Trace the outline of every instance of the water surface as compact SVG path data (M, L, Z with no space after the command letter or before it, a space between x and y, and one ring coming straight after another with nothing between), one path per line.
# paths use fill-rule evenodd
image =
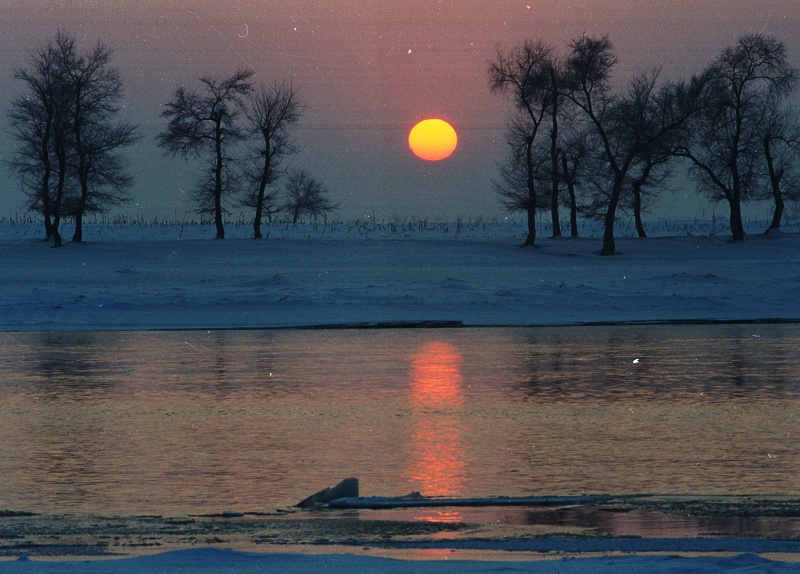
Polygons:
M416 490L428 495L470 496L602 493L727 494L797 494L800 490L800 325L720 325L714 326L601 327L427 330L112 332L0 333L0 505L8 509L48 512L173 514L237 510L258 511L295 503L312 492L348 476L359 476L364 495L401 495Z

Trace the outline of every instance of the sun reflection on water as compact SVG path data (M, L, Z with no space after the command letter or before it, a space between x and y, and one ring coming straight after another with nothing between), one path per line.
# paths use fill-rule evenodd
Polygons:
M463 360L458 347L449 343L438 341L430 341L418 347L412 359L411 380L411 402L417 408L432 407L454 407L463 404L463 396L461 368Z
M416 415L411 437L411 457L408 469L408 475L421 493L427 496L452 496L461 495L466 481L466 453L459 409L464 403L461 353L456 346L442 341L430 341L418 347L411 361L410 401ZM422 512L417 519L423 520L455 522L461 519L460 513L451 511L444 512Z

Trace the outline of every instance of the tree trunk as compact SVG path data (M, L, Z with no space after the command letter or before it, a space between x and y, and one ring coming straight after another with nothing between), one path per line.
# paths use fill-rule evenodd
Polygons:
M77 243L82 243L82 215L80 212L76 212L75 217L75 228L74 233L72 238L72 242Z
M535 209L528 208L527 213L527 229L528 229L526 238L522 246L532 246L535 244L536 234Z
M741 181L738 166L738 153L734 146L734 152L731 157L731 168L732 190L728 196L730 208L730 228L734 241L743 241L745 237L741 211ZM738 146L738 138L733 142Z
M81 104L82 100L81 91L79 90L76 94L73 125L74 147L78 157L77 173L78 177L81 195L74 215L75 219L75 229L72 240L73 242L78 243L82 242L82 218L88 196L88 184L89 160L86 148L83 147L82 114L82 108Z
M49 241L53 235L52 226L52 221L51 217L49 201L43 206L43 220L45 231L45 242Z
M570 234L572 238L577 238L579 235L578 231L577 212L577 206L575 188L574 184L570 183L568 187L570 202Z
M66 180L66 165L67 167L66 153L62 144L57 142L61 140L57 138L56 149L58 157L58 177L55 198L52 208L53 223L52 226L54 243L53 247L63 247L63 242L60 231L61 219L61 208Z
M612 192L607 211L605 216L604 227L603 243L600 255L605 256L614 255L615 251L614 228L616 213L623 182L623 176L620 174L616 174L613 183Z
M263 215L263 205L266 185L265 176L260 179L258 192L256 200L255 213L253 224L254 234L254 239L262 239L261 222Z
M267 148L264 154L265 158L260 179L256 201L256 209L254 223L254 239L262 239L261 226L261 220L263 216L263 206L265 195L265 191L271 175L269 167L270 150L269 149L269 139L266 135L265 138Z
M79 179L81 180L81 195L74 215L75 219L75 228L72 241L76 243L82 243L82 220L88 195L88 182L85 175L80 175Z
M253 223L254 235L253 234L254 239L262 239L261 224L262 213L262 209L261 202L259 202L256 207L256 211L254 221Z
M60 231L60 213L53 213L53 221L51 229L52 231L53 247L58 248L63 246L63 240Z
M49 146L50 138L50 122L48 122L43 138L41 151L43 158L43 167L41 193L42 203L42 208L46 238L45 241L49 241L52 236L52 223L51 219L52 211L50 199L50 182L52 171Z
M552 185L551 192L551 216L553 229L552 234L553 237L561 237L560 219L559 212L559 191L558 148L558 92L555 88L556 84L554 75L554 71L551 71L551 80L554 86L552 95L551 116L552 125L551 134L551 144L550 148L551 162Z
M570 205L570 229L572 238L578 238L577 219L577 205L575 187L575 181L574 174L571 174L568 169L568 165L566 157L562 154L561 158L562 162L562 175L567 185Z
M216 234L215 239L224 239L225 235L224 224L222 216L221 199L221 192L215 192L215 222Z
M528 233L523 246L533 246L536 238L536 227L535 216L537 204L537 200L535 190L533 165L532 156L532 151L533 137L528 137L526 143L526 185L528 193L527 218Z
M215 151L216 155L215 172L214 201L214 213L216 232L215 239L224 239L225 235L221 200L223 184L222 177L223 166L222 141L221 137L222 131L222 118L221 116L216 119L215 132Z
M745 232L743 227L743 223L741 211L741 203L732 198L729 202L730 208L730 227L732 235L734 241L743 241L745 238Z
M780 229L781 225L782 216L784 211L784 202L782 197L780 193L780 188L779 185L777 189L773 188L774 199L775 201L775 205L773 217L769 229L774 230Z
M646 238L647 236L643 224L641 212L642 211L641 202L641 189L642 185L640 181L636 181L633 185L634 207L634 212L635 224L639 238Z
M764 137L763 142L771 186L771 189L775 205L772 221L768 230L776 229L780 229L784 206L784 201L782 195L780 183L783 176L783 170L776 171L773 158L771 152L771 139L769 134Z
M75 228L72 240L72 242L78 243L82 243L82 220L88 196L88 182L85 174L81 175L79 174L81 189L81 195L74 215L75 219Z

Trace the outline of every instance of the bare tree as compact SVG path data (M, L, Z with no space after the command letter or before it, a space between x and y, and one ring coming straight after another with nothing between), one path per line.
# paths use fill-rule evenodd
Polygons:
M642 75L633 79L625 93L618 95L611 92L610 73L616 62L612 44L607 36L596 38L584 35L571 43L569 56L566 62L568 91L564 95L586 116L600 145L600 158L608 175L608 187L604 192L608 200L604 218L604 231L601 255L613 255L615 251L614 228L617 210L625 182L634 163L643 151L653 146L672 133L679 133L686 121L694 112L693 108L668 107L666 114L652 113L658 103L657 72Z
M611 71L617 60L610 39L606 36L595 38L585 35L570 43L570 54L566 62L567 75L566 86L568 90L567 96L574 105L584 113L593 127L602 147L605 161L612 174L612 182L608 195L608 208L606 212L602 255L612 255L615 250L613 231L615 216L624 177L633 159L633 153L618 157L619 150L614 140L611 125L612 112L617 111L617 100L611 91L610 80Z
M314 220L321 216L327 222L327 215L338 208L338 204L334 204L329 198L329 191L320 183L303 170L290 172L286 185L286 198L284 209L292 215L292 222L296 224L303 215L308 216Z
M572 122L567 131L567 136L560 136L560 144L557 150L558 164L558 181L564 184L567 190L566 204L569 208L570 216L570 235L574 238L578 237L578 205L577 190L580 185L589 164L590 132L577 122Z
M758 155L762 150L765 120L770 102L782 99L794 89L798 75L797 69L789 65L784 44L775 38L764 34L748 34L739 39L734 46L726 48L704 72L705 90L703 112L697 116L691 131L692 139L678 152L692 162L694 173L701 187L713 200L726 200L730 209L730 230L735 241L745 238L742 215L742 203L753 195L757 183Z
M762 141L766 172L767 187L774 205L773 217L767 232L780 228L786 200L797 201L800 197L800 121L796 109L788 106L779 107L775 104L768 112Z
M119 112L123 89L122 81L118 70L110 66L112 51L106 46L98 42L93 49L79 55L73 47L75 39L67 38L60 52L62 69L69 83L72 100L70 112L70 127L76 162L75 169L80 193L72 210L76 222L72 242L82 242L82 221L84 213L103 211L109 207L127 201L126 191L133 179L125 173L122 160L116 155L119 149L133 144L136 140L134 125L112 121Z
M550 198L545 183L549 181L549 155L543 140L539 139L535 143L529 136L527 123L524 119L510 122L506 133L507 156L503 162L498 164L499 176L493 180L493 186L504 208L511 213L520 212L528 215L530 224L530 214L537 209L549 204ZM533 181L533 192L537 195L532 206L530 181Z
M56 247L62 245L59 232L60 220L60 207L66 180L66 157L61 163L56 156L56 147L65 150L66 144L67 118L71 97L61 70L58 49L61 37L61 31L55 43L51 42L31 56L28 67L14 70L14 77L25 84L26 91L12 101L9 115L14 137L19 145L8 165L18 177L24 191L27 195L29 209L42 212L44 222L46 241L55 236Z
M280 167L286 156L296 153L299 149L291 136L291 128L298 122L303 106L299 101L297 92L290 83L276 83L269 87L263 86L253 92L248 100L245 113L249 123L248 127L253 144L250 155L251 165L247 172L247 179L254 188L243 197L242 204L255 209L255 214L253 222L254 238L262 238L261 223L265 213L271 222L271 216L277 209L277 192L267 193L268 186L272 185L282 174Z
M530 246L534 244L536 236L535 221L535 213L537 208L535 145L540 130L547 117L548 108L553 105L553 96L551 71L554 64L552 49L541 42L526 41L507 51L498 48L494 58L489 64L489 85L492 92L506 95L512 103L518 118L512 128L515 142L523 142L519 158L522 162L528 198L526 205L528 228L527 236L523 245Z
M565 71L560 61L553 57L549 63L547 71L549 78L547 85L549 91L550 101L549 107L550 113L550 145L549 149L550 167L550 198L549 202L551 211L552 237L560 237L561 233L559 209L560 200L559 195L561 179L559 173L561 168L560 121L564 111L562 105L564 101L563 93L563 86L566 81Z
M631 193L630 199L626 202L625 209L633 214L638 236L642 238L647 237L643 221L643 212L646 208L647 201L654 197L657 192L666 188L671 175L669 163L675 157L675 150L685 143L688 118L697 110L697 86L690 87L684 81L664 83L654 94L651 105L645 106L641 128L651 135L655 134L659 136L642 143L638 150L633 164L628 176ZM647 91L651 82L650 78L657 78L660 70L654 70L648 74L632 79L632 91L641 93ZM667 131L658 132L665 123L671 126Z
M647 238L643 220L643 213L646 208L646 201L654 195L654 191L663 188L668 180L670 174L667 164L671 156L663 151L655 149L651 146L641 151L636 166L637 168L632 175L630 181L632 195L629 208L633 215L637 233L640 238Z
M244 137L244 131L237 123L245 99L253 90L250 80L254 72L247 70L239 70L228 78L201 77L202 92L189 90L184 86L178 87L161 116L169 120L166 130L158 135L158 143L173 155L207 157L210 164L207 176L202 179L196 191L198 210L202 213L213 213L217 239L223 239L225 235L223 219L223 195L230 192L236 177L233 149Z
M74 242L82 242L82 218L86 212L100 212L128 200L126 192L132 182L118 153L121 148L131 145L136 140L134 125L114 121L122 94L122 82L118 71L110 66L112 51L99 42L93 49L81 54L76 50L74 38L59 30L56 38L32 57L29 68L17 70L14 76L26 83L27 92L12 102L10 115L16 138L22 145L12 160L11 167L19 175L31 198L30 207L43 212L47 237L54 237L54 246L61 246L62 241L59 229L62 215L72 215L75 219Z

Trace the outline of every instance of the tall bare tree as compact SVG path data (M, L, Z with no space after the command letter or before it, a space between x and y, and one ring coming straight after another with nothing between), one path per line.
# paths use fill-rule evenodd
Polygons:
M610 82L611 71L616 62L612 44L607 36L596 38L585 35L570 43L570 53L566 62L567 76L565 96L586 116L600 145L600 158L608 174L608 185L604 192L608 198L604 218L604 231L601 255L613 255L615 251L614 226L623 188L632 166L643 151L655 146L668 135L679 132L694 112L693 108L668 107L665 111L677 113L653 113L659 102L659 91L657 87L658 72L643 74L633 79L623 94L612 93Z
M560 128L561 118L564 113L562 109L563 98L563 86L566 80L565 72L561 63L555 57L551 57L547 72L549 76L548 87L550 99L549 109L550 113L550 145L549 149L550 165L550 206L553 237L561 237L561 231L559 211L560 197L560 184L562 180L559 176L561 159L560 160L561 150L560 141L561 137Z
M570 216L570 235L574 238L578 237L578 203L577 190L582 184L582 180L590 163L589 153L591 145L590 140L590 132L579 122L572 121L568 127L566 134L559 137L560 144L557 150L558 163L558 181L566 186L567 191L566 204L569 208ZM561 134L566 131L562 127Z
M63 214L75 217L74 242L82 242L82 218L86 212L100 212L128 200L126 192L132 182L119 155L119 150L135 142L135 126L114 120L119 111L123 88L119 72L110 65L112 52L100 42L91 50L79 54L73 37L59 30L56 38L32 57L28 68L16 70L15 77L23 81L28 89L23 96L13 100L10 115L16 139L22 144L11 161L11 167L19 176L31 199L30 206L43 212L47 237L53 237L55 246L61 246L60 223Z
M775 105L768 111L762 140L768 193L774 204L773 217L767 232L780 228L786 200L800 200L800 120L796 109L788 106L782 107Z
M199 79L203 91L189 90L184 86L178 87L161 116L169 120L166 130L158 135L158 143L173 155L180 155L185 158L192 156L209 159L209 174L201 180L196 191L198 210L202 213L213 213L217 239L224 239L223 196L231 192L232 184L236 180L234 148L244 138L245 132L237 122L244 104L244 98L252 93L253 87L250 80L254 72L247 70L239 70L228 78L203 77Z
M550 198L547 184L550 180L549 156L545 141L540 138L535 141L530 138L529 123L524 119L516 118L507 125L506 135L507 157L498 166L499 176L493 179L493 186L500 199L501 205L510 213L520 212L527 214L529 227L532 212L549 204ZM531 202L531 193L535 193L535 201Z
M735 45L725 49L704 72L705 87L704 108L694 122L691 140L678 152L692 162L694 173L701 187L712 199L727 201L730 211L730 228L734 241L742 240L745 236L742 214L742 203L752 197L756 187L759 158L762 148L765 121L770 102L782 99L795 88L799 71L788 63L784 43L771 36L760 34L749 34L740 38Z
M262 238L261 223L265 213L270 221L272 213L279 207L276 202L277 192L268 194L266 189L282 175L281 165L286 156L296 153L299 149L291 135L291 128L298 122L303 106L292 83L275 83L268 87L263 85L253 91L247 102L244 113L248 121L248 130L252 144L250 156L251 161L246 174L252 189L245 194L242 204L255 209L255 214L253 222L254 238Z
M515 110L516 117L511 132L514 137L508 140L522 152L518 156L522 162L528 198L526 205L528 228L528 233L523 245L528 246L534 245L536 236L535 215L537 207L535 143L542 127L547 119L548 109L553 105L552 70L554 63L552 48L540 42L526 41L508 50L498 48L493 60L489 64L489 85L491 92L505 95L511 102Z
M72 100L70 112L70 124L76 163L75 169L80 193L73 208L75 223L73 242L82 242L82 216L88 211L103 211L109 206L127 202L126 192L133 179L125 173L122 161L116 150L133 144L136 140L134 125L112 120L120 111L119 103L123 94L123 85L119 71L111 66L112 50L98 42L93 49L80 54L74 49L74 39L69 38L60 52L64 73L69 83Z
M25 92L12 101L9 115L14 137L19 145L9 162L9 167L18 176L24 192L28 195L28 208L42 213L47 241L54 236L56 245L61 246L59 230L60 222L60 207L66 180L66 159L59 163L55 148L65 149L68 111L71 99L67 85L61 69L58 48L62 36L60 32L56 42L50 42L31 56L27 68L19 68L14 71L14 77L25 84Z

